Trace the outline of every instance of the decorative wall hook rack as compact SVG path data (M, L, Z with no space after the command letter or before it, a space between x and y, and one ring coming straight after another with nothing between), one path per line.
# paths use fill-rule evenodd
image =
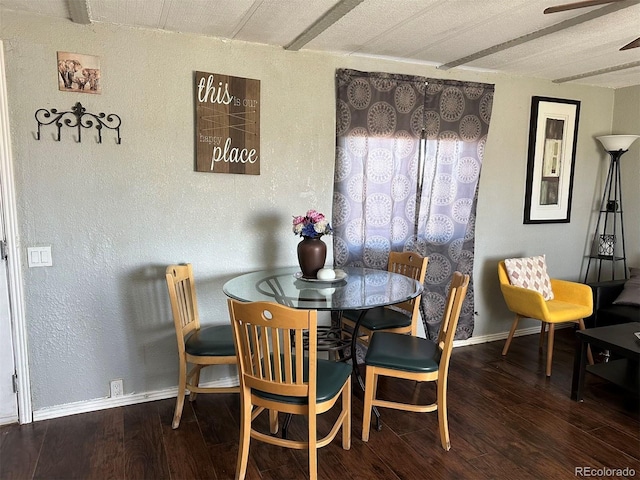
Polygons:
M55 124L57 128L57 141L61 140L61 129L63 125L73 128L77 128L78 138L77 142L81 143L81 133L83 128L90 128L95 127L98 132L98 143L102 143L102 127L116 131L117 137L117 144L121 144L120 130L121 118L115 114L107 114L103 113L95 114L86 111L86 108L82 106L80 102L77 102L70 111L59 112L57 109L48 110L43 108L35 111L35 118L38 124L38 128L36 137L39 141L41 137L41 126Z

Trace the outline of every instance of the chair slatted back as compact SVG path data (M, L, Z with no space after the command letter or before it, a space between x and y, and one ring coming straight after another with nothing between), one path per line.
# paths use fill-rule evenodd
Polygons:
M184 265L171 265L166 268L166 278L169 296L178 342L179 351L184 352L184 338L192 331L200 328L200 323L197 304L193 271L191 263Z
M400 274L418 281L422 285L424 281L426 273L428 261L428 257L423 257L415 252L391 252L389 256L388 265L388 271ZM393 306L411 313L413 319L417 318L420 303L421 295L404 302Z
M464 275L457 271L453 274L439 332L437 342L439 348L441 352L440 361L440 371L447 371L453 343L462 306L464 300L467 292L470 279L469 275Z
M240 368L241 383L247 387L269 393L290 396L316 398L317 321L317 312L313 310L300 310L270 302L241 303L234 300L228 300L229 308ZM305 339L308 331L308 357L305 358Z

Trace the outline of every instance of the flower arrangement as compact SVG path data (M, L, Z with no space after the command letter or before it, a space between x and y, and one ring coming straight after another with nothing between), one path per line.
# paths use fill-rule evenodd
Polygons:
M333 231L326 217L321 213L312 209L307 211L304 216L294 216L292 229L294 234L303 237L318 238L324 235L329 235L333 233Z

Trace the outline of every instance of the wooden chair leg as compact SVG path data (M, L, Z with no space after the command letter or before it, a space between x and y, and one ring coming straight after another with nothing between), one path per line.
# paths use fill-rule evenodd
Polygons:
M591 349L589 344L587 348L587 358L590 365L594 365L594 361ZM581 330L585 330L585 326L583 318L578 320L579 328Z
M176 404L172 424L172 429L177 429L179 426L183 410L185 398L186 389L187 366L185 361L181 359L179 369L179 377L178 392L176 400Z
M200 374L201 371L203 367L202 365L198 365L194 371L193 374L192 385L197 386L195 387L199 386ZM197 396L197 392L192 392L190 391L189 397L189 401L191 402L195 401Z
M548 338L547 356L546 369L546 376L549 377L551 376L553 351L554 335L555 326L553 323L549 323Z
M371 419L375 389L377 379L374 367L366 366L366 374L364 400L362 434L362 441L367 442L369 438Z
M309 412L308 419L308 444L309 466L309 476L310 480L317 480L317 415L315 411Z
M251 429L252 406L250 400L250 393L242 391L241 394L241 408L239 448L238 455L236 473L236 480L242 480L245 478L248 462L249 449Z
M539 342L539 349L541 350L543 349L545 333L546 329L546 322L543 321L541 326L541 330Z
M351 379L348 379L346 384L343 390L342 397L342 404L343 410L346 414L342 426L342 446L344 450L349 450L351 446Z
M411 403L418 405L420 402L419 397L420 399L420 394L422 382L415 381L414 387L411 400Z
M447 407L447 392L446 377L442 380L437 382L437 411L439 423L439 427L442 447L446 451L450 450L450 442L448 426Z
M274 435L278 433L279 427L278 411L274 410L269 410L269 415L270 433Z
M502 352L502 354L504 357L507 353L511 342L518 324L520 317L519 315L516 315L510 330L509 334Z

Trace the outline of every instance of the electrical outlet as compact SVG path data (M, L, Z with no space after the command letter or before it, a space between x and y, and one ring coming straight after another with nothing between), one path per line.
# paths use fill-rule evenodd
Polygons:
M118 397L123 395L123 380L121 379L115 379L117 380L112 380L110 383L110 397Z

